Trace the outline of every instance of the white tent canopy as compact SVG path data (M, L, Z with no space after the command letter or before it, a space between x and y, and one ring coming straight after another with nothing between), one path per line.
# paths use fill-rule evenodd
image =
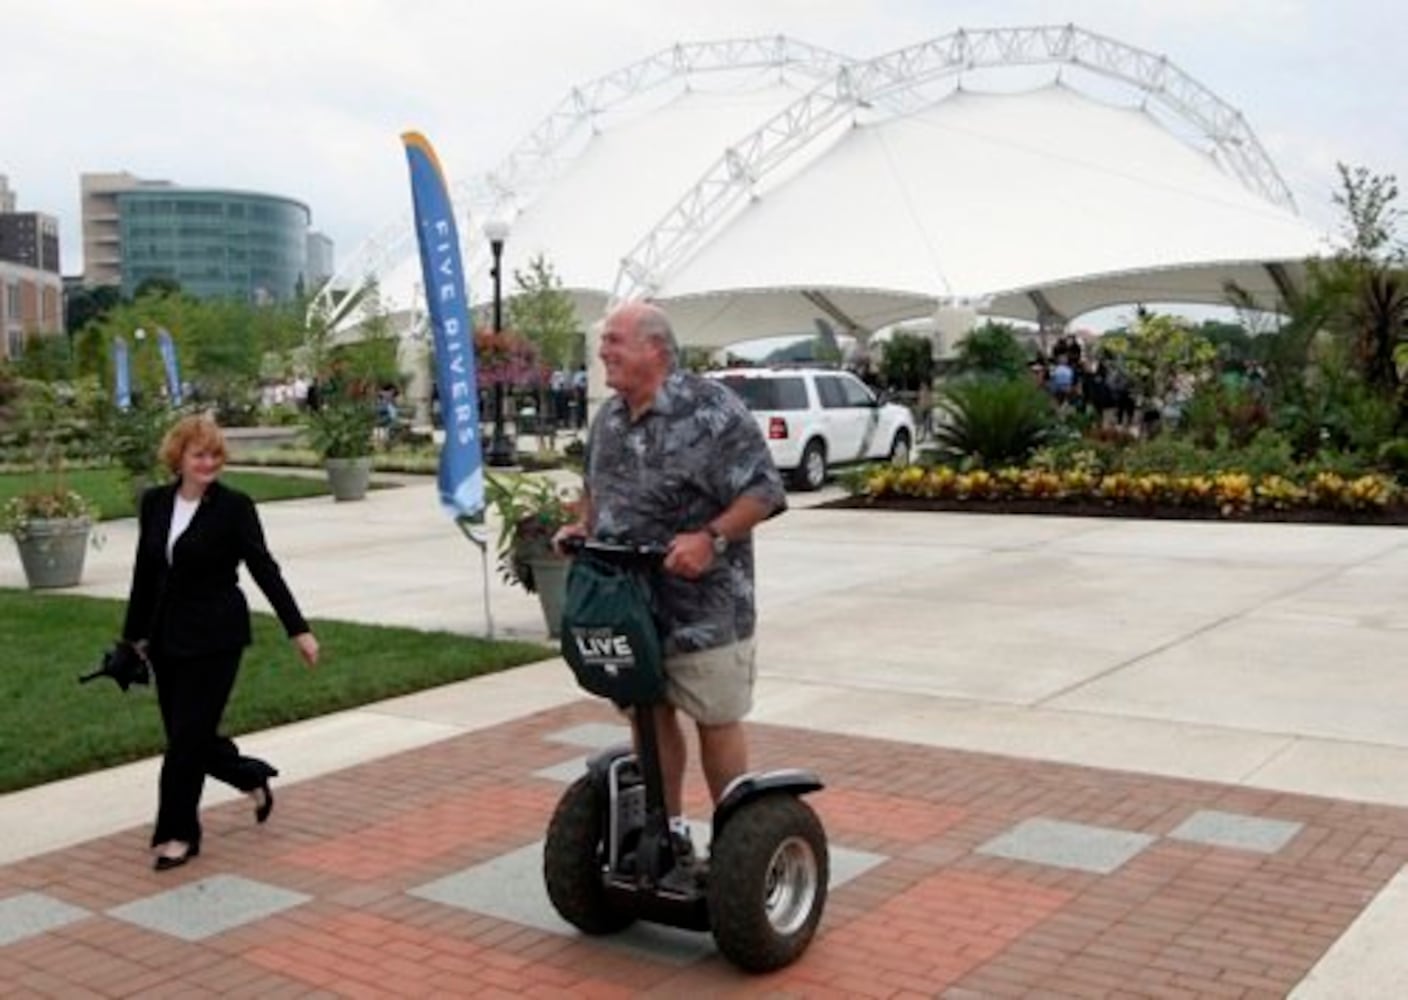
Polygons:
M1299 217L1279 177L1239 114L1161 58L1072 27L962 31L860 63L785 39L705 43L658 54L615 74L609 109L578 100L588 133L574 144L552 139L556 159L526 182L514 156L482 185L493 197L476 203L461 234L479 265L470 286L479 301L488 285L479 229L489 212L509 217L505 275L545 254L589 323L614 296L650 295L670 310L683 343L714 346L760 336L814 331L817 318L862 333L960 301L1001 317L1058 320L1110 305L1144 302L1227 303L1229 285L1274 308L1301 274L1300 262L1327 247L1321 234ZM413 243L383 235L379 247L383 296L393 304L417 293ZM1114 96L1076 84L1077 69L1124 88ZM974 86L975 66L991 76L1024 76L1022 86ZM656 73L637 96L629 89L643 65ZM551 117L533 136L571 132ZM405 243L402 259L385 259Z
M1264 264L1297 262L1325 248L1320 234L1289 210L1269 203L1231 178L1208 157L1170 134L1147 111L1107 106L1060 84L1013 95L959 91L913 115L876 122L861 121L812 156L803 170L758 193L713 237L653 289L662 304L687 309L679 324L685 339L712 344L765 333L809 329L817 307L796 292L818 291L863 328L926 312L951 297L977 301L996 314L1036 319L1040 297L1065 318L1111 304L1142 301L1226 303L1228 281L1271 305L1282 298Z

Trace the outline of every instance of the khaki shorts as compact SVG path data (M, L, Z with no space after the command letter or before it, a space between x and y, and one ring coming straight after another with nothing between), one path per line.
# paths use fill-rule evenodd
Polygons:
M666 700L699 723L706 725L721 725L741 721L751 709L755 675L755 638L750 637L729 645L667 657L663 665L666 676Z

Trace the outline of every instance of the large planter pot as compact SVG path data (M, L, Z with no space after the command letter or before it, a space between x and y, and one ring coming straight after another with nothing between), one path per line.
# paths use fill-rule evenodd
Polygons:
M571 560L560 557L531 558L528 563L531 568L535 588L538 596L550 637L559 638L564 607L567 575Z
M325 465L331 490L336 501L363 500L369 486L372 463L371 456L339 459L330 458L325 461Z
M76 586L81 580L92 522L84 517L59 519L32 519L27 522L23 535L15 535L15 542L29 586L33 589L49 589Z

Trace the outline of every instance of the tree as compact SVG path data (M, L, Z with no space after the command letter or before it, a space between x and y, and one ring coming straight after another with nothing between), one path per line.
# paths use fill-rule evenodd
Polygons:
M1184 380L1195 382L1209 372L1216 357L1216 348L1192 328L1188 322L1168 315L1141 313L1126 333L1107 334L1102 340L1102 347L1129 378L1134 397L1147 408L1161 410L1172 401Z
M527 271L515 270L514 279L518 290L509 303L510 326L525 336L536 349L540 362L534 387L536 398L537 425L541 446L548 424L548 407L541 365L559 370L568 368L575 356L585 357L584 335L578 324L574 307L570 298L562 289L561 281L544 255L540 254L530 259Z
M150 294L119 305L90 323L76 339L75 353L79 371L98 376L111 388L113 340L124 337L130 347L135 389L154 392L163 382L161 361L156 349L155 332L162 327L172 335L183 381L194 383L208 402L248 404L260 375L262 358L268 351L289 351L304 339L304 319L288 305L257 306L237 300L199 300L185 296ZM145 335L139 339L135 334L140 329Z
M901 333L896 333L884 344L880 367L880 373L883 383L892 388L913 391L932 382L934 371L934 362L930 340L927 336Z
M545 363L557 368L566 368L572 363L579 341L585 336L579 325L571 298L562 289L561 281L544 255L540 254L530 259L527 270L514 270L514 279L517 291L509 302L509 324L511 328L525 335L537 346L539 355Z
M1205 320L1197 328L1197 333L1212 344L1223 361L1245 361L1251 359L1253 353L1251 336L1242 324L1213 320Z
M134 289L133 296L133 301L149 296L178 296L182 294L182 286L178 280L168 275L154 275L141 280Z
M1016 336L1015 328L1005 323L988 321L969 332L958 344L954 370L958 373L1000 377L1006 379L1014 378L1024 373L1028 362L1028 353Z
M59 335L33 333L25 338L24 349L14 364L16 374L23 378L46 382L66 380L73 377L74 369L68 341Z
M66 329L71 337L82 331L89 323L103 319L108 313L124 301L120 288L116 286L104 285L100 286L76 288L67 293L65 306L66 312Z
M1396 231L1402 214L1395 204L1400 190L1393 175L1378 175L1361 166L1353 168L1337 163L1342 187L1332 199L1345 215L1340 226L1347 245L1326 265L1312 270L1312 278L1328 305L1326 310L1331 327L1351 342L1360 371L1368 384L1382 390L1392 390L1399 383L1394 349L1405 337L1405 325L1408 321L1408 252Z

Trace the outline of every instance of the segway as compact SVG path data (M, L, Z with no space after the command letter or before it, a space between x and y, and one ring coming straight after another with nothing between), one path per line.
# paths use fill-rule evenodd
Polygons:
M547 828L543 867L547 893L559 915L587 935L611 935L640 920L713 934L720 953L750 973L776 970L796 960L810 944L822 915L828 890L829 856L826 835L817 815L800 797L824 787L816 773L794 768L747 774L734 781L714 810L708 862L677 870L666 811L654 720L664 687L658 636L618 622L595 620L573 600L576 579L572 579L562 631L564 653L583 687L616 703L630 715L638 753L627 743L598 752L562 797ZM644 593L643 574L660 571L662 549L579 541L572 575L593 573Z

